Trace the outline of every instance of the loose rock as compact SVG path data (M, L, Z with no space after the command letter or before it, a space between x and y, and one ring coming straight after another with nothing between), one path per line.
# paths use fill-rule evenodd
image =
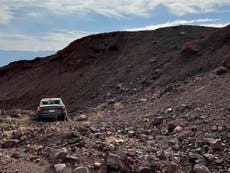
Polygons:
M83 115L80 115L77 119L77 121L84 121L88 120L88 119L87 115L81 114Z
M62 163L63 164L55 164L54 167L56 173L62 173L66 167L66 164Z
M90 173L89 169L86 167L79 167L75 168L72 172L73 173Z
M227 73L227 68L225 67L220 67L216 69L215 72L217 75L221 75L222 74Z
M202 164L196 164L193 169L193 172L196 173L211 173L209 169L204 165Z
M4 141L2 144L2 147L5 148L11 148L15 146L19 141L17 140L6 140L8 141Z

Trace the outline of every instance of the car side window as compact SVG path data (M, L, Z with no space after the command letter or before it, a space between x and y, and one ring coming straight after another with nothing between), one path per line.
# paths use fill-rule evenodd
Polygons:
M60 101L59 100L55 100L54 103L55 104L60 104Z
M42 105L47 105L49 103L46 101L42 101Z
M55 105L53 104L58 105L62 105L63 104L62 100L58 100L60 99L56 100L41 100L40 105Z

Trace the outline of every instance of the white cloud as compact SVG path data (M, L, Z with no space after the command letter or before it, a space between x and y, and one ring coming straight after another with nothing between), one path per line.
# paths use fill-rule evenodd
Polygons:
M9 8L9 7L3 4L3 5L0 6L0 24L8 24L13 17L13 13L12 12Z
M215 27L219 28L224 27L230 24L230 23L223 23L221 24L201 24L200 26L214 27Z
M62 32L49 33L46 35L41 37L37 36L26 35L20 34L12 34L0 33L0 46L2 50L19 50L30 51L51 50L58 50L62 49L68 45L71 42L76 39L92 34L92 33L77 31L60 31Z
M202 26L219 27L223 27L229 24L227 23L220 24L214 23L209 23L211 22L215 22L219 20L217 19L210 19L206 18L208 19L203 19L187 20L177 20L173 21L160 24L145 26L146 27L141 27L125 29L123 30L128 31L135 31L150 30L154 30L160 28L173 26L180 25L198 25Z
M42 16L42 13L40 12L33 12L35 11L27 13L27 16L32 17L38 17Z
M178 16L191 13L204 13L216 10L219 6L230 5L230 1L228 0L185 0L124 0L112 1L106 0L51 0L42 1L40 0L1 0L1 4L0 11L1 9L0 18L0 23L5 24L9 22L14 17L14 11L20 9L26 8L32 10L27 14L34 17L39 14L33 13L33 9L43 9L43 11L54 13L61 15L66 15L72 13L76 15L83 15L91 13L95 13L111 17L122 17L131 15L138 16L146 16L150 15L157 6L161 5L167 8L172 13Z
M187 14L204 13L215 11L218 7L226 5L230 5L230 1L228 0L189 0L162 0L160 4L161 4L166 7L173 13L179 16ZM150 0L148 1L155 2L155 0L154 0Z

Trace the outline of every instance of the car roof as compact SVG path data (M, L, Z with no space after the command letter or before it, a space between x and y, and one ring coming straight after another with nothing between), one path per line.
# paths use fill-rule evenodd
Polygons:
M46 101L57 100L61 100L61 98L42 98L41 101Z

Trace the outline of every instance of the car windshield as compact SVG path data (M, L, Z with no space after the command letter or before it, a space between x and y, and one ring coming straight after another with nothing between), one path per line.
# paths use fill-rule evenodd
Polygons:
M42 101L42 105L50 105L57 104L61 104L60 100L48 100L46 101Z

